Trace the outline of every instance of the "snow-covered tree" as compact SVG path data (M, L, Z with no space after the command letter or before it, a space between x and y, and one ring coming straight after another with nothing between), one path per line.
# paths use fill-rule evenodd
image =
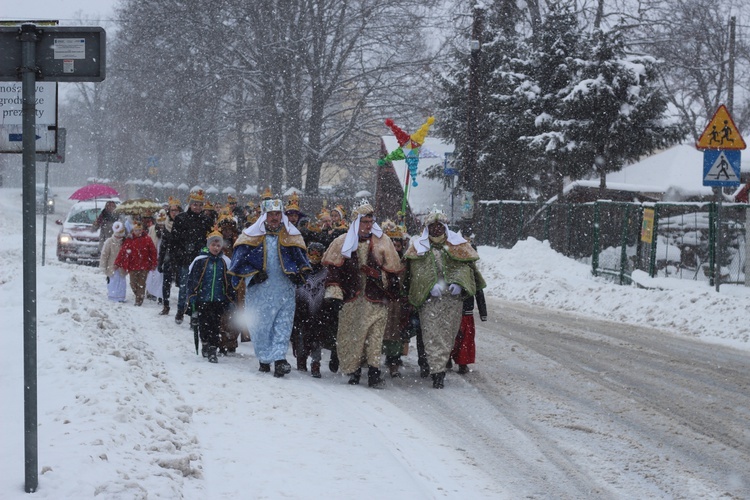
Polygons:
M496 28L500 25L488 21L486 37L491 41L482 45L481 122L478 162L483 181L477 184L477 195L480 199L542 195L546 197L561 192L564 177L576 179L601 174L620 168L624 162L678 141L684 134L683 128L670 122L667 117L667 99L658 84L653 57L628 55L621 30L583 30L570 3L552 3L537 30L522 39L513 39ZM455 131L464 129L466 93L465 60L457 59L447 76L441 110L448 118L453 131L445 134L456 142L459 159L465 157L466 137Z

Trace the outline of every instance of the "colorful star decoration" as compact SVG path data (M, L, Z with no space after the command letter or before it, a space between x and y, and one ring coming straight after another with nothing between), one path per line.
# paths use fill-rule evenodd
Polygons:
M399 147L377 162L379 166L383 166L386 162L400 160L405 160L407 164L412 181L412 186L417 188L418 184L416 179L420 148L424 142L430 127L434 122L434 117L428 117L427 121L413 134L410 135L399 127L389 118L385 120L385 125L389 127L393 132L399 144Z

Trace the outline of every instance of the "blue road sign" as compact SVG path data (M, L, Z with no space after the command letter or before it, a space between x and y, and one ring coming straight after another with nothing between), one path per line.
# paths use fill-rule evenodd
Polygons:
M741 153L739 150L704 150L703 181L703 186L722 187L735 187L740 185L740 175Z
M9 136L9 142L22 142L23 140L23 134L17 133L10 133ZM37 140L41 138L41 136L35 135L35 140Z

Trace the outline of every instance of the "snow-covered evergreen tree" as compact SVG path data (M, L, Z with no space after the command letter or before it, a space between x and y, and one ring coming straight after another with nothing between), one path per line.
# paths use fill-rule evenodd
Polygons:
M625 162L677 142L684 134L684 128L667 120L667 100L657 81L655 58L629 55L620 30L589 32L582 28L570 2L552 3L539 28L524 38L507 30L507 19L497 10L488 9L482 54L478 170L483 177L476 189L477 199L547 197L561 192L564 178L578 179L619 169ZM455 141L459 165L468 144L466 133L467 58L464 54L455 59L444 79L445 97L441 104L441 135Z

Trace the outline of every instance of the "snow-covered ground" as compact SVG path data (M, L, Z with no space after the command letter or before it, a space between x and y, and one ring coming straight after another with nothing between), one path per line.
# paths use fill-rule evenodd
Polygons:
M503 485L512 482L513 468L510 464L492 476L466 458L453 437L441 433L422 418L420 408L393 404L423 390L439 405L472 387L461 380L437 392L418 378L406 385L391 383L382 391L348 387L345 378L325 371L319 381L296 371L280 380L258 372L251 344L242 343L237 356L220 359L219 365L210 365L194 353L189 326L177 326L171 318L158 316L159 307L151 301L135 309L130 291L125 305L107 302L104 278L95 268L57 262L55 256L56 214L48 220L46 266L38 266L38 379L39 487L36 498L319 498L511 498ZM618 286L591 275L589 267L556 254L544 243L529 239L508 250L480 247L481 268L488 283L487 296L629 324L649 325L701 340L749 350L750 288L723 285L719 294L705 284L672 280L654 282L655 290ZM4 341L0 371L3 457L0 461L0 498L25 498L24 485L22 222L19 189L0 189L0 313ZM405 360L405 373L417 371L414 351ZM65 189L59 189L58 214L66 212ZM36 216L41 246L41 216Z

